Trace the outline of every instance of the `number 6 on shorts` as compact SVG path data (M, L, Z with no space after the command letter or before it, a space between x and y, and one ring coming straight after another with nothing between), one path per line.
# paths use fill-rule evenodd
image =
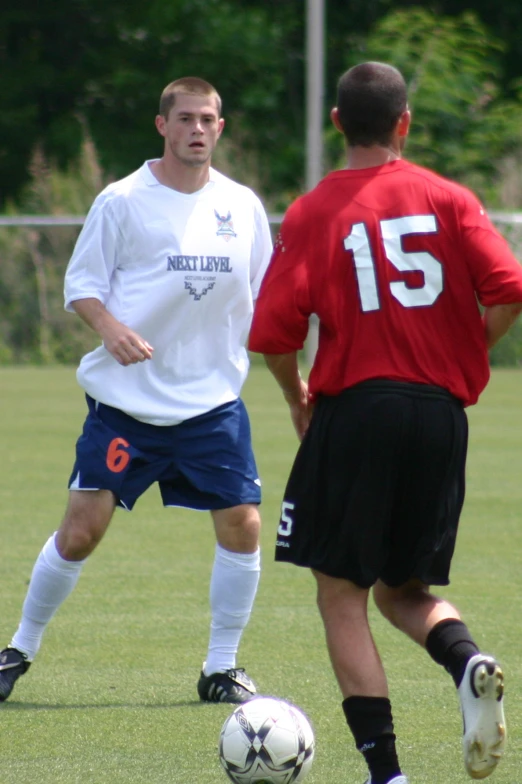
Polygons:
M126 468L130 460L130 455L126 450L130 445L126 440L120 437L112 439L108 447L106 459L107 468L114 473L120 473Z

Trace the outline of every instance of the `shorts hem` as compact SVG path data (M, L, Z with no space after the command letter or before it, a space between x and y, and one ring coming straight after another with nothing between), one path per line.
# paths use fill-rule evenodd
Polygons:
M385 576L377 575L373 581L354 576L329 571L325 565L315 564L306 561L295 559L290 556L286 557L277 547L275 555L275 561L279 563L289 563L296 566L319 572L335 579L343 579L351 582L363 589L369 589L379 580L384 583L387 587L394 588L398 588L410 581L416 579L428 587L432 586L443 587L450 585L450 581L448 577L438 577L432 576L431 580L426 580L425 577L413 574L400 581L394 580L387 580Z
M195 511L217 511L231 508L242 505L254 505L258 506L262 503L260 499L251 500L247 499L240 499L233 502L223 500L223 501L212 504L203 505L194 503L183 502L175 503L163 503L164 508L178 508L187 509Z

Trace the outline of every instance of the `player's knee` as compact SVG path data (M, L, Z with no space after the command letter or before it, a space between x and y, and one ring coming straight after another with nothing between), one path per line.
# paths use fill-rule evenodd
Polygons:
M91 554L103 537L106 529L105 523L102 524L95 520L90 520L86 519L82 516L76 517L65 517L65 519L58 532L56 542L58 551L65 560L82 560Z
M226 525L231 533L235 532L241 536L248 536L249 538L256 539L259 537L261 523L259 514L256 509L248 509L244 511L244 513L231 516L228 520Z
M261 526L261 519L257 507L251 507L248 512L245 516L243 520L243 527L245 531L249 532L250 535L257 540L259 537Z
M217 539L220 545L227 549L239 552L250 552L258 548L261 522L259 512L255 505L243 505L231 509L218 511L213 513Z
M373 586L373 595L376 606L384 617L391 623L396 625L402 614L405 608L410 607L418 602L423 601L429 588L417 580L411 580L399 587L390 587L379 581Z
M56 542L58 550L65 560L83 560L92 552L104 536L113 514L115 502L113 495L107 491L90 492L84 491L75 491L70 494L69 501L65 515L57 535Z
M64 530L58 531L57 544L57 548L61 556L66 560L76 561L82 560L90 555L102 538L102 534L88 527L80 526L69 526Z
M236 508L241 512L240 516L245 524L250 526L254 526L260 527L261 521L258 505L248 504Z

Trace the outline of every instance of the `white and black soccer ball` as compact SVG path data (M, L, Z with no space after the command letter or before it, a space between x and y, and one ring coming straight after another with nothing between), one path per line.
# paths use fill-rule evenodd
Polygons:
M315 738L310 722L303 712L295 706L279 698L259 696L239 706L224 722L219 739L219 754L222 765L229 778L236 784L291 784L304 781L310 770L314 756Z

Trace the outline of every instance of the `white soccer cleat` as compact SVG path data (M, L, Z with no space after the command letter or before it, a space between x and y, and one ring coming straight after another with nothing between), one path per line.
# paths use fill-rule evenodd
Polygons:
M458 688L464 725L463 744L464 763L467 772L473 779L483 779L490 775L495 769L504 752L507 737L503 706L504 678L502 670L494 658L478 653L468 661L462 681Z
M399 775L388 781L387 784L409 784L408 780L405 776L401 775ZM372 784L371 778L367 780L366 784Z

